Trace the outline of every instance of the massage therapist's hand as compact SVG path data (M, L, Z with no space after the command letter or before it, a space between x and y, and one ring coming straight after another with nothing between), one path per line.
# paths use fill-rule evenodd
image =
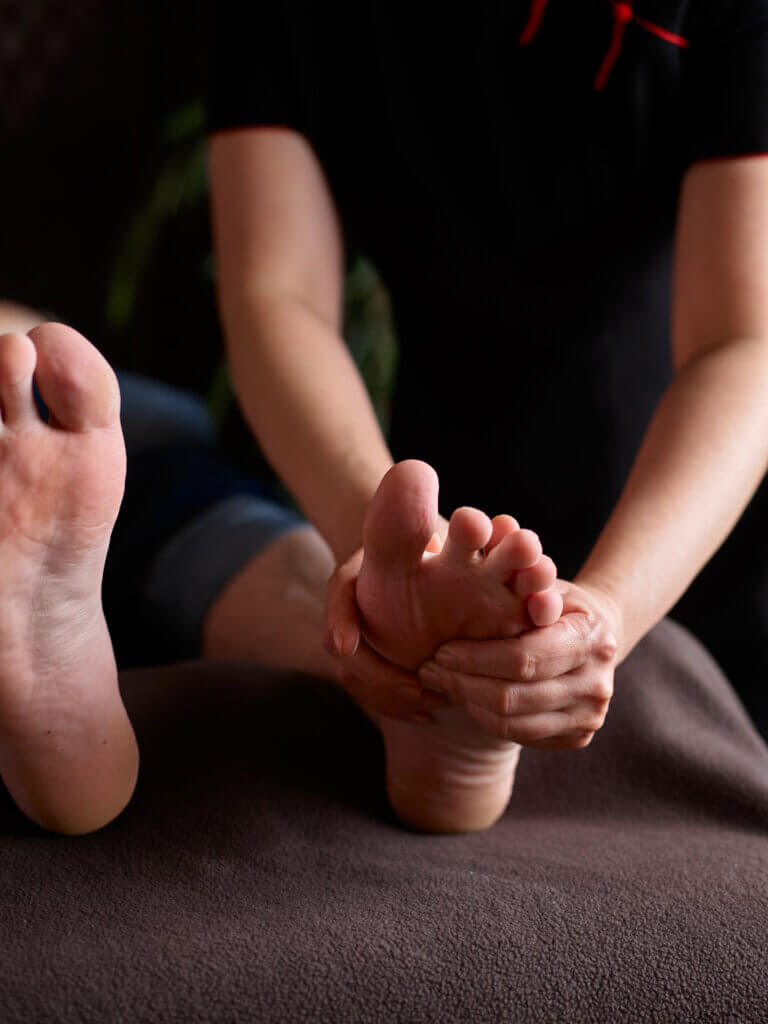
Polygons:
M399 667L382 657L368 645L362 635L356 599L356 585L363 558L363 549L361 548L344 562L338 565L328 583L326 595L326 616L325 649L335 658L337 666L337 682L367 711L402 720L423 723L431 721L431 712L445 706L449 702L442 695L425 691L417 675Z
M564 603L563 616L553 625L528 631L516 639L454 641L439 648L434 658L418 671L425 686L436 690L461 703L472 718L492 734L533 748L551 750L586 748L604 721L613 692L613 680L622 633L622 617L619 607L607 593L591 585L563 581L558 584Z

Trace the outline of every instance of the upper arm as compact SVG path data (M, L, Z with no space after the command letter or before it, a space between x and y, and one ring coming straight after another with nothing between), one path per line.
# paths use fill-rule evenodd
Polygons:
M683 158L688 168L682 183L678 213L672 339L675 363L678 369L698 354L740 338L768 339L768 0L696 0L687 6L683 31L690 45L681 52L681 106L680 137Z
M340 326L343 280L343 249L341 231L334 203L319 160L306 138L295 130L272 127L254 127L213 133L209 144L214 242L220 302L225 323L228 307L258 296L293 296L335 329Z
M695 163L688 170L682 183L677 226L672 327L672 342L675 365L678 370L695 356L732 340L748 338L764 338L768 343L768 154Z

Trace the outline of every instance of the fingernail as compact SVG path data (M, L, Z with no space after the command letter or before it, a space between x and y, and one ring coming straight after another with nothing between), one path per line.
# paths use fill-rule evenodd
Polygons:
M441 650L437 652L435 659L438 665L448 669L457 669L459 664L455 655L447 651Z
M332 631L332 635L333 641L337 654L342 655L343 653L343 636L340 630L335 627Z
M420 700L422 696L422 692L419 688L410 686L400 686L395 689L396 694L403 699L411 701L415 701Z
M350 657L354 656L358 649L360 641L360 632L356 633L353 644L350 644L349 637L345 637L340 629L334 628L332 631L332 637L337 654Z

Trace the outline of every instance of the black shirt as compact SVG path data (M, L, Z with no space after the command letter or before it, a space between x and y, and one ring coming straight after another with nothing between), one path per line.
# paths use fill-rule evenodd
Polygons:
M477 505L491 515L508 511L539 534L565 577L575 574L611 512L658 399L671 376L669 324L674 231L681 177L694 161L768 152L768 0L639 0L633 5L606 0L488 0L482 3L357 0L325 4L284 0L250 4L221 0L215 5L210 130L268 124L292 127L308 137L323 164L348 240L375 262L391 291L401 347L390 440L395 458L425 458L440 474L442 512L461 504Z

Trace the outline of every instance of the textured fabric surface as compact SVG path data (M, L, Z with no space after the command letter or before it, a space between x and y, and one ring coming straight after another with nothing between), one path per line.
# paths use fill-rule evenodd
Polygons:
M434 838L406 831L390 816L382 790L383 758L376 732L342 695L318 682L262 673L240 665L192 664L123 676L124 690L142 748L142 773L135 799L121 819L100 833L74 840L47 836L27 825L6 797L0 810L2 853L0 1017L4 1022L313 1022L439 1021L762 1022L768 1019L768 753L715 664L681 628L664 622L622 666L608 722L587 751L563 753L523 752L513 801L503 819L488 833Z

